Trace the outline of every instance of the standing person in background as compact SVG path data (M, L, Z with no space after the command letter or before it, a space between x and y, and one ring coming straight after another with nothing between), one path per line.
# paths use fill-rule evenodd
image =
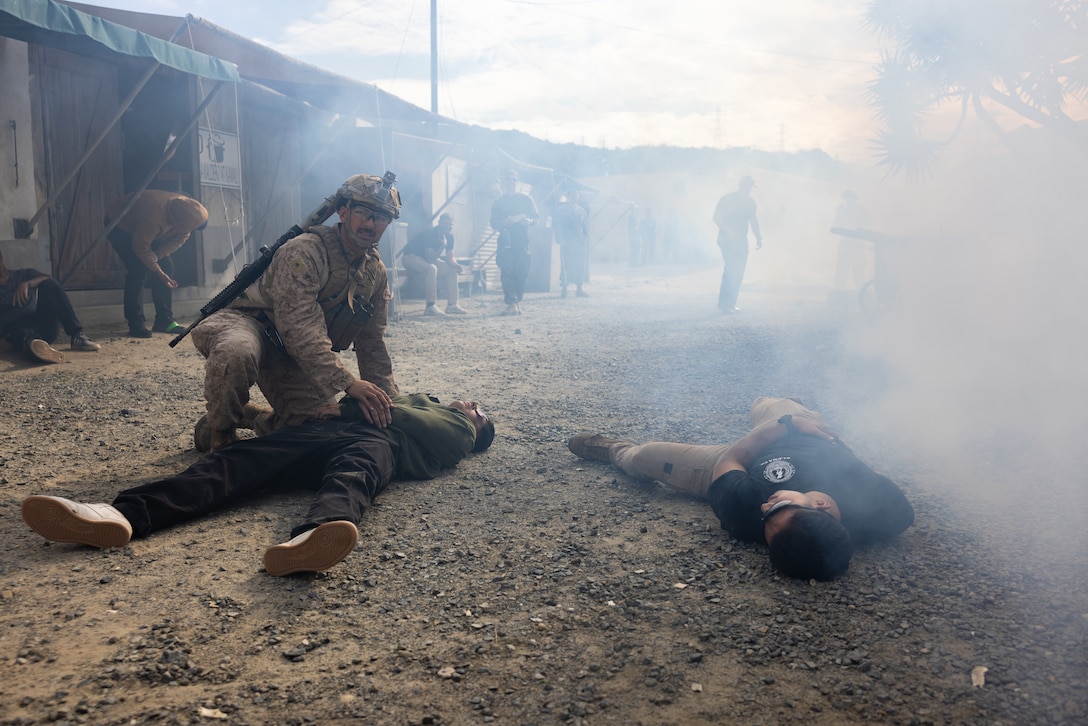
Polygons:
M645 216L639 227L641 242L642 257L640 261L644 264L653 264L655 256L655 249L657 233L657 226L656 221L653 216L653 212L652 208L647 208L645 212Z
M666 263L675 261L678 255L677 248L678 244L680 220L676 210L671 207L667 209L663 222L662 237L662 248L660 258L661 262Z
M536 224L539 215L532 199L527 195L517 191L519 176L515 170L506 170L501 181L502 196L495 200L491 208L490 226L499 232L496 254L496 262L501 272L501 279L506 307L504 315L521 315L520 303L524 295L531 259L528 228Z
M750 226L756 240L755 249L762 249L762 238L756 213L757 205L750 195L755 183L751 176L744 176L739 180L738 191L722 196L715 209L712 219L719 229L717 242L723 257L724 265L717 308L726 314L741 311L736 305L749 254L748 231Z
M170 256L188 240L192 231L204 229L208 220L208 212L199 202L183 194L157 190L144 190L107 236L127 269L124 291L124 315L129 325L129 337L150 338L152 333L146 328L142 297L145 281L150 271L152 295L155 311L154 332L179 333L182 328L174 318L172 307L172 290L179 285L172 277L174 267ZM106 225L115 220L132 198L131 194L114 201L107 210Z
M0 350L19 349L31 360L44 363L61 363L64 356L50 345L57 339L59 327L70 337L70 351L94 352L100 349L100 345L87 337L66 293L60 284L53 278L32 268L8 270L0 253Z
M556 240L560 247L561 273L560 277L561 297L567 297L567 289L570 284L575 285L577 297L588 297L582 286L587 281L588 259L588 214L579 202L579 192L573 189L556 210L555 227Z
M840 236L836 263L835 290L847 290L848 278L852 281L853 289L859 289L866 279L866 244L864 240L844 236ZM836 210L834 226L854 230L868 226L869 218L865 209L858 204L858 196L853 190L847 190L842 193L842 202Z
M453 219L448 213L439 216L438 224L415 236L405 247L402 253L403 264L409 272L422 278L426 303L424 315L443 315L435 306L437 296L438 278L441 274L447 298L446 314L467 314L466 310L459 306L459 294L457 278L464 268L454 259Z
M638 208L636 204L631 206L627 213L627 220L628 234L630 249L630 265L636 265L640 264L642 255L640 227L637 215Z

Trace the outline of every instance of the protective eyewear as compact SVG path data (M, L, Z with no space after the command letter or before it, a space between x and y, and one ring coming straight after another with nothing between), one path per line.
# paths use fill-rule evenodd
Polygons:
M358 214L360 218L365 221L369 221L377 225L387 225L391 223L393 219L392 215L381 211L375 210L369 207L358 205L353 205L351 209L353 214Z

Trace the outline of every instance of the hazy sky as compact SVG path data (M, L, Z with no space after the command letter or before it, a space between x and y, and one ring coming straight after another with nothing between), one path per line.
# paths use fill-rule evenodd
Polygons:
M661 144L720 147L747 146L768 150L821 148L843 159L863 159L873 124L860 96L878 58L877 39L859 22L865 3L858 0L782 0L772 3L707 0L674 4L637 0L439 0L439 110L444 116L492 128L518 129L548 140L614 147ZM190 13L317 66L371 83L425 108L430 108L430 1L307 0L102 0L98 5L180 16Z

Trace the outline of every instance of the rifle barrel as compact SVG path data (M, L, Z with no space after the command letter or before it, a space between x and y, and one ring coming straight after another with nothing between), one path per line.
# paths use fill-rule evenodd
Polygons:
M201 316L169 342L169 347L174 347L192 331L200 322L228 305L261 277L271 262L276 250L288 241L304 233L304 228L321 224L329 218L336 209L338 197L336 194L326 198L319 207L312 212L299 224L295 224L276 240L272 246L261 248L261 254L254 262L244 265L231 282L200 309Z

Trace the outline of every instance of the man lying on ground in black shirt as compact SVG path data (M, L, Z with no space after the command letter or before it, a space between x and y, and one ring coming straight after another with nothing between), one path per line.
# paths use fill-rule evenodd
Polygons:
M701 446L659 442L642 444L591 433L578 434L568 441L569 450L584 459L611 463L636 479L660 482L670 488L709 501L724 528L741 541L767 543L773 565L787 576L828 580L846 572L854 547L892 539L913 523L914 512L900 489L889 479L876 473L861 461L831 431L818 412L809 409L793 398L757 398L750 411L751 432L732 445Z

